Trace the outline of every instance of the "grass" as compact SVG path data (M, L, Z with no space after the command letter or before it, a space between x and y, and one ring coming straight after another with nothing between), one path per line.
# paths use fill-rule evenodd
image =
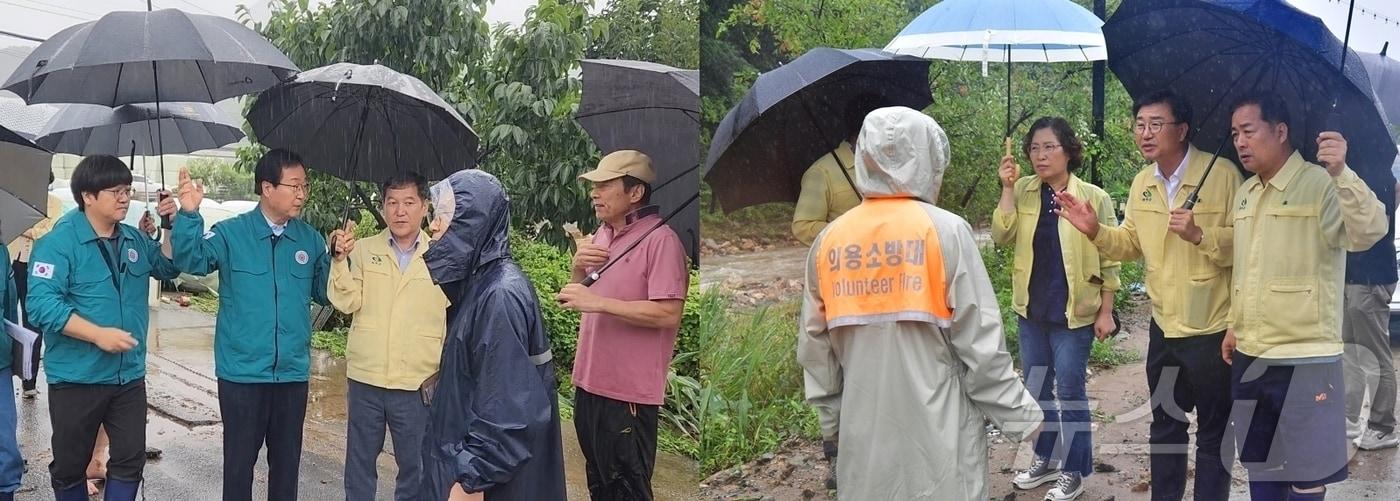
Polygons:
M328 351L334 358L341 359L345 358L348 335L348 331L342 327L330 330L321 330L313 332L311 342L311 346L314 348Z
M692 382L673 382L670 400L678 406L675 412L689 413L684 417L698 421L700 428L698 451L702 473L706 475L751 461L775 449L791 437L821 438L815 413L803 398L802 374L795 358L799 302L794 300L755 310L740 310L732 307L729 298L714 290L699 297L701 380ZM1011 252L1005 249L985 249L983 258L994 286L1002 315L1007 348L1014 358L1019 358L1017 316L1011 306ZM1128 363L1137 359L1137 354L1117 348L1111 339L1106 342L1094 342L1089 363L1098 368ZM1141 268L1135 263L1126 263L1123 274L1125 283L1141 282ZM1116 305L1120 310L1131 305L1132 295L1124 292Z
M754 311L731 310L729 298L712 291L701 296L700 362L702 378L684 400L699 422L700 436L698 450L702 473L706 475L748 461L773 450L786 439L795 436L818 438L820 434L815 413L803 400L801 370L795 359L796 325L799 303L792 301Z
M190 306L201 312L212 315L216 315L218 310L219 303L219 299L217 295L210 293L190 294Z
M983 248L982 257L996 293L1003 322L1003 332L1009 352L1019 365L1019 329L1018 316L1012 307L1012 285L1011 269L1014 257L1011 247ZM1140 358L1136 352L1116 348L1117 341L1112 337L1105 341L1094 341L1091 347L1089 366L1101 368L1111 367L1133 362ZM1123 285L1115 296L1115 308L1121 316L1126 309L1132 307L1135 300L1131 294L1132 284L1142 285L1142 269L1140 264L1136 262L1123 263L1120 277Z
M760 242L791 239L791 227L793 211L793 203L771 203L741 209L730 213L706 210L701 214L701 236L721 237L724 240L734 241L750 239Z

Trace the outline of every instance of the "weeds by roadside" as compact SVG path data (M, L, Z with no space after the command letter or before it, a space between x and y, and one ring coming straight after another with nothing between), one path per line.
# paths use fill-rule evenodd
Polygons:
M701 296L700 361L702 379L682 389L684 409L700 429L699 452L702 474L706 475L727 467L749 461L773 449L791 436L820 437L815 414L803 400L801 370L795 359L796 323L799 303L792 301L754 311L737 311L731 308L729 298L712 290Z

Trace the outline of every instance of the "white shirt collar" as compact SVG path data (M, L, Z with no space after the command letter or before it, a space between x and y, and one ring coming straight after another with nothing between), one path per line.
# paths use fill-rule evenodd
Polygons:
M281 236L285 230L286 223L281 224L277 224L267 217L265 213L263 215L265 220L271 229L273 234L277 236Z
M1170 178L1163 176L1159 163L1154 172L1157 178L1161 180L1165 183L1174 184L1179 184L1184 175L1191 158L1191 149L1188 145L1186 153Z

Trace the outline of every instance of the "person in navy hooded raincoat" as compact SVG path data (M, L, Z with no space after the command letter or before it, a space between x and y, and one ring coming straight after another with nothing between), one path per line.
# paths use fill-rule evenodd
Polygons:
M462 493L483 493L486 501L515 500L546 501L566 499L556 373L535 289L509 253L509 200L499 180L477 169L457 172L433 188L434 207L433 242L423 257L434 281L442 287L449 300L447 335L438 375L425 383L422 391L429 406L430 419L423 450L425 500L446 500L456 484Z

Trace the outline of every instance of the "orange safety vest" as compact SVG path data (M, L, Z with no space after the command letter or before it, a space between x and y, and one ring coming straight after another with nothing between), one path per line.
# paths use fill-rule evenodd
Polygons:
M928 322L944 328L951 326L952 312L948 302L943 259L937 231L925 209L914 199L867 199L830 224L818 245L820 250L815 268L828 327L836 327L902 321Z

